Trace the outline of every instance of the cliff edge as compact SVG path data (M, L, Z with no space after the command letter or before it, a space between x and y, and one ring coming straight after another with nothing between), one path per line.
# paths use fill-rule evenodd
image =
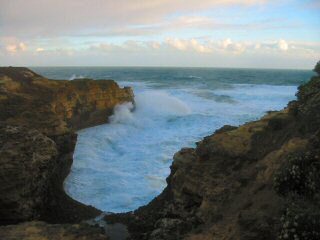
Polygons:
M73 153L77 137L75 131L79 129L105 123L117 104L134 101L133 91L129 88L121 88L112 80L100 80L82 79L70 81L62 80L51 80L41 76L27 68L13 67L0 67L0 200L0 225L14 224L25 221L40 220L52 223L75 223L98 215L100 211L90 206L87 206L72 199L66 195L63 189L63 181L70 171ZM36 224L42 228L44 224Z

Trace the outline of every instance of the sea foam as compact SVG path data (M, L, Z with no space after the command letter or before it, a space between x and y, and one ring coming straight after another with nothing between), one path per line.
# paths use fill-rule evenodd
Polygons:
M174 82L174 88L160 82L156 83L131 82L135 93L135 107L130 103L125 103L116 107L113 116L109 117L110 123L80 131L74 155L74 162L70 174L65 182L65 188L67 193L77 200L94 206L105 211L118 212L131 211L147 203L160 193L166 185L165 179L169 174L173 154L183 147L193 147L194 143L225 124L238 125L245 122L256 119L269 110L278 110L285 106L288 101L294 99L295 86L281 86L242 84L233 84L226 88L212 88L201 85L190 86L187 82Z

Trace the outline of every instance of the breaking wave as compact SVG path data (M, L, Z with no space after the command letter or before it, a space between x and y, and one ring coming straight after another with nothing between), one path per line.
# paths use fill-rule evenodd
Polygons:
M133 82L135 97L135 106L131 103L126 103L119 105L114 109L114 113L109 119L110 123L83 130L78 133L78 139L74 155L74 161L71 172L65 182L65 189L68 194L77 200L96 207L105 211L118 212L131 211L147 203L160 193L166 185L165 179L169 174L173 154L183 147L193 147L195 142L210 134L216 129L226 124L236 125L259 118L268 110L278 110L285 106L289 100L293 100L296 86L284 86L241 84L234 84L229 88L192 88L177 81L174 88L165 88L160 81L158 85Z

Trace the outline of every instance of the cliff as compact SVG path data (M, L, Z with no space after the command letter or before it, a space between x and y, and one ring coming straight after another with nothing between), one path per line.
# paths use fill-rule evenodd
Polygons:
M88 79L79 79L71 81L63 80L49 80L37 74L26 68L6 67L0 68L0 121L4 121L9 124L17 124L37 129L47 135L59 135L70 131L105 123L108 116L112 114L113 108L117 104L130 101L133 101L133 91L129 88L125 88L121 89L113 80L102 80L96 81Z
M129 101L133 102L133 91L129 88L121 88L112 80L101 80L97 81L85 79L71 81L59 80L50 80L43 77L26 68L6 67L0 67L0 190L0 221L1 225L33 220L42 220L52 223L75 223L98 215L100 211L92 207L83 205L66 195L62 187L64 179L69 173L72 162L72 158L77 136L75 130L107 122L108 117L112 114L113 108L118 104Z
M300 87L297 96L297 100L289 103L288 107L278 112L271 112L258 121L250 122L238 127L225 126L197 143L197 147L183 149L175 154L170 175L167 179L168 185L161 195L156 198L149 204L136 210L132 213L111 215L105 218L110 222L121 222L127 224L132 239L168 240L186 239L190 240L223 239L256 240L293 239L320 239L320 134L320 77L313 77L310 82Z
M149 204L131 213L107 215L106 220L110 223L124 223L131 234L130 239L169 240L215 240L230 239L241 240L308 239L313 240L320 239L320 77L316 76L299 88L296 101L290 102L284 110L276 112L270 112L258 121L250 122L238 127L232 126L225 126L196 144L196 148L185 148L175 154L165 190ZM72 224L99 214L98 210L79 203L71 199L63 192L62 185L63 180L68 173L72 162L72 155L76 139L75 129L100 123L106 120L103 116L111 113L113 105L124 101L133 101L133 93L128 89L121 89L109 80L105 82L86 80L77 80L73 82L48 80L24 68L2 68L0 80L0 110L1 115L0 134L0 214L1 224L17 223L24 221L31 221L26 223L0 227L0 238L9 239L105 239L100 230L84 224ZM52 224L29 220L43 220ZM113 104L107 103L114 95ZM93 94L96 90L101 96Z

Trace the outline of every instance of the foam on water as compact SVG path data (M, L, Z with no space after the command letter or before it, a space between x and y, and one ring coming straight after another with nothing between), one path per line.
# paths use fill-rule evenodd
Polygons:
M78 79L82 79L85 77L81 75L72 74L72 76L68 79L71 80Z
M79 201L109 212L123 212L133 210L147 203L160 193L166 185L165 179L169 174L173 154L183 147L193 147L194 143L225 124L238 125L244 122L257 119L269 110L277 110L283 108L289 100L293 100L297 87L293 86L260 85L248 84L233 84L221 87L208 87L202 83L190 85L186 82L174 83L169 86L165 83L158 82L126 81L119 84L124 85L129 85L134 88L136 104L135 108L130 102L116 107L114 115L110 117L110 123L80 131L74 155L74 162L70 174L65 182L65 189L69 195Z

